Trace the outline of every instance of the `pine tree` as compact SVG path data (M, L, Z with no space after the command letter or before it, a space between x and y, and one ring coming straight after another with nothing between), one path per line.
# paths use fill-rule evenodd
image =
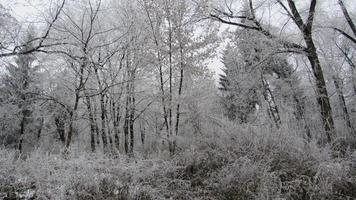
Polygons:
M299 121L304 120L304 110L302 93L299 87L299 80L297 75L293 73L293 69L288 63L283 55L274 54L271 47L275 45L273 40L266 39L259 33L248 30L237 30L233 35L233 42L229 44L224 52L223 61L225 67L223 70L224 74L220 75L219 83L219 87L221 94L221 101L224 108L225 114L230 120L236 121L242 123L247 123L256 110L261 109L266 110L266 114L274 123L276 127L280 127L282 121L281 107L287 106L294 110L295 118Z
M35 60L34 56L30 54L18 55L15 59L14 63L11 63L6 66L6 72L1 80L2 84L1 90L3 91L2 100L2 118L12 120L14 122L6 125L8 126L13 126L10 128L13 132L1 133L2 137L9 138L5 141L5 145L16 146L19 151L23 151L23 144L26 134L30 132L34 132L35 118L33 115L35 102L36 102L35 98L39 92L39 89L36 83L37 69L33 64ZM28 33L25 39L25 44L33 38L33 33ZM29 48L33 48L31 46L25 45L22 50L25 51ZM9 127L5 129L9 131ZM6 109L11 108L13 109Z

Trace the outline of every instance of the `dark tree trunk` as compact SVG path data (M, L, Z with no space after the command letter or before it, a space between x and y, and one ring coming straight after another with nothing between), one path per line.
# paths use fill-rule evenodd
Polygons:
M127 80L126 87L126 96L125 111L124 128L123 126L124 132L124 149L126 154L128 154L130 151L130 143L129 139L130 131L130 121L131 103L131 98L130 93L131 95L130 88L130 83L131 79L130 74L130 64L129 59L127 56L126 63L126 70L127 75L126 80Z
M282 45L292 52L305 52L311 65L315 80L316 84L317 101L319 105L320 109L321 117L328 142L330 143L335 133L334 123L333 119L331 106L322 69L313 40L312 35L313 25L317 1L318 0L310 0L309 10L306 22L302 18L295 4L295 0L287 0L289 6L289 10L283 2L279 0L277 1L289 16L294 22L300 30L303 35L305 43L307 47L306 48L300 45L286 41L280 41ZM279 38L268 31L264 29L256 18L254 14L254 9L252 5L252 1L250 0L250 9L252 16L244 19L247 20L252 24L240 23L234 22L230 20L226 20L222 18L218 15L210 14L212 18L226 24L237 26L247 29L258 31L267 37L272 39ZM222 14L229 19L233 18L228 14ZM354 40L352 37L348 39Z
M67 135L65 145L66 150L65 153L67 153L67 151L69 148L71 143L73 132L73 126L75 118L76 111L78 107L80 97L79 96L79 90L76 92L75 103L74 107L72 111L70 111L69 116L69 126Z
M22 80L23 82L21 86L22 91L20 92L22 93L20 97L22 101L19 107L20 107L21 111L22 117L20 124L20 132L18 148L21 153L23 149L23 139L25 134L25 130L27 123L27 121L31 113L31 112L28 108L28 100L26 92L29 86L29 70L30 64L28 61L30 60L25 60L21 67L22 76ZM20 60L22 60L21 57Z
M324 77L323 72L317 52L312 36L313 23L315 14L315 10L317 2L317 0L311 0L307 21L305 23L299 13L293 0L288 0L288 3L291 10L291 14L294 21L302 33L304 38L305 43L307 47L305 51L306 51L307 55L309 61L315 78L316 85L316 89L317 101L319 105L321 114L322 121L327 138L327 142L331 143L335 134L334 122L332 114L332 110L329 97L327 90L326 83Z
M130 111L129 107L130 103L130 98L128 97L126 97L125 116L123 129L124 131L124 149L126 154L130 153L129 152L129 146L128 141L129 143L128 139L130 130L129 132L129 125Z
M269 113L273 120L277 128L280 128L281 122L281 120L278 107L275 101L274 95L273 94L271 90L267 81L267 79L266 81L262 75L261 74L261 78L264 90L263 93L264 97L268 104L268 107Z
M130 134L130 153L132 153L134 149L134 126L135 118L134 120L135 114L135 97L133 96L132 95L131 100L130 113L129 120L129 124L130 128L129 126Z
M104 107L105 109L105 121L107 128L107 134L110 146L110 150L111 152L114 148L114 144L113 141L112 132L109 119L107 112L108 108L109 97L106 94L106 99Z
M98 125L97 112L97 107L95 102L95 98L94 101L94 111L93 116L95 128L96 137L95 138L97 146L96 144L96 146L99 147L100 145L100 133Z
M26 122L26 118L24 114L23 115L23 116L21 120L20 127L20 136L18 145L18 149L21 153L23 149L23 140L25 129Z
M141 139L141 143L144 147L145 141L145 136L146 138L145 133L146 135L145 130L145 126L141 120L139 124L140 124L140 133Z
M291 84L291 88L293 91L293 99L295 103L295 109L294 114L296 118L297 121L304 124L304 128L306 132L307 139L309 142L311 138L312 138L309 126L308 125L306 122L305 117L305 104L303 99L299 96L295 92L292 85Z
M345 18L350 28L356 37L356 27L349 14L342 0L338 0L338 2L341 8Z
M108 149L108 139L106 133L106 116L105 99L105 95L104 93L102 84L97 67L98 66L94 66L94 71L96 76L99 89L100 93L100 100L99 98L100 104L100 110L101 114L100 115L101 125L101 129L100 131L101 137L103 144L103 149L104 153L107 153Z
M106 111L104 103L104 95L100 95L100 99L101 115L101 135L103 143L103 149L105 153L107 152L108 148L108 142L106 132L106 124L105 119L106 115Z
M182 93L183 84L184 76L184 69L183 52L183 48L181 43L180 48L180 60L181 58L180 65L180 77L179 81L178 96L178 101L176 111L176 119L175 130L175 134L178 135L179 131L180 112L180 100Z
M87 60L85 56L84 58L83 56L79 71L79 83L75 90L75 96L74 105L73 109L69 112L69 126L65 144L65 149L64 154L67 154L72 140L73 130L73 124L75 119L76 121L76 113L79 105L80 97L81 90L83 89L85 84L84 75L84 70L87 64ZM86 55L85 47L83 51L84 53L82 54ZM75 64L71 63L72 67L74 67L74 65Z
M42 116L39 121L39 123L37 133L37 139L39 140L41 138L43 126L44 120Z
M329 96L327 91L326 84L323 73L320 63L311 35L310 36L306 36L305 40L307 44L307 56L311 65L312 69L315 79L316 85L317 101L319 105L321 113L322 122L326 133L327 140L329 143L332 142L333 138L335 134L334 122L332 114L332 108L331 108Z
M170 11L168 6L166 9L167 19L169 27L168 34L168 44L169 52L168 50L169 58L169 97L168 108L169 130L167 134L167 138L169 143L169 150L171 155L173 155L175 150L174 144L175 146L175 140L172 136L173 122L172 116L173 96L173 90L172 92L173 85L172 81L173 77L173 55L172 42L173 44L172 37L172 28L170 16Z
M130 82L131 82L130 87L130 95L129 93L130 99L130 107L129 105L130 111L129 121L130 139L130 153L133 153L134 147L134 132L135 114L135 100L136 102L135 95L134 78L134 72L132 69L131 73Z
M120 111L120 106L118 105L116 105L116 103L114 99L112 99L112 110L113 126L114 132L115 148L118 150L116 151L120 151L120 130L119 125L121 116Z
M343 92L342 84L343 84L341 79L337 77L333 77L334 81L334 84L336 89L337 95L338 93L339 102L343 112L343 117L345 121L348 128L352 135L356 136L356 133L351 121L351 118L348 111L345 99Z
M59 140L63 143L61 144L65 145L65 123L63 119L60 118L62 117L55 117L55 122L56 128L59 138Z
M169 130L167 109L166 106L165 94L163 77L162 60L160 50L161 52L160 48L156 34L152 19L151 18L146 1L144 5L146 13L149 20L150 26L155 44L157 53L157 59L159 67L159 78L160 82L161 98L162 105L163 111L164 124L166 128L167 133L168 135Z
M90 130L90 137L91 151L94 152L95 152L96 145L95 144L95 124L93 112L91 106L91 102L89 97L86 93L86 101L88 113L89 118Z

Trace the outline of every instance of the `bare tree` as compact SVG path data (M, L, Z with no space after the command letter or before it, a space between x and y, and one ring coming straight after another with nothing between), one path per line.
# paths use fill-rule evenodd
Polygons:
M51 48L51 47L63 45L63 43L59 41L48 41L48 37L49 38L54 25L59 18L65 5L66 1L67 0L62 0L55 10L53 18L46 23L48 23L43 35L39 37L35 37L30 40L25 42L25 44L21 43L21 45L13 45L12 43L9 45L4 45L5 41L0 41L0 58L13 56L16 55L24 55L33 53L38 52L45 52L47 48ZM26 46L31 46L31 48L28 48L25 50L22 49Z

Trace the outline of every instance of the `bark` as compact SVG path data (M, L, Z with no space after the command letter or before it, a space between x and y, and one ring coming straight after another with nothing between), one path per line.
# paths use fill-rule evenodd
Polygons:
M172 137L172 130L173 126L172 125L173 121L172 116L173 96L173 92L172 90L173 84L172 86L173 66L173 55L172 42L173 44L172 37L172 28L170 16L170 9L167 4L166 11L166 12L168 24L168 45L169 51L168 49L169 63L169 91L168 108L169 130L167 134L167 136L169 143L169 149L171 156L172 154L173 156L175 147L174 146L174 140Z
M135 95L135 87L134 83L135 79L135 69L132 68L129 58L127 61L127 81L128 79L127 86L127 107L125 119L127 120L127 129L127 137L126 139L127 141L129 136L127 151L130 154L132 154L134 149L134 137L135 137L134 133L135 113L135 100L136 102Z
M112 110L113 126L114 132L115 148L118 150L116 151L120 151L120 130L119 125L121 117L120 112L120 106L115 104L117 103L115 101L112 97L111 104L112 102Z
M105 121L107 128L107 134L110 146L110 150L111 152L114 148L114 144L113 141L112 132L110 124L110 122L107 112L108 114L108 108L109 100L109 96L108 98L107 94L105 99L106 99L104 107L105 109Z
M89 118L90 130L90 137L91 151L94 152L95 152L96 145L95 144L95 124L93 112L91 107L91 103L90 98L87 94L84 95L86 95L85 99L86 98L87 109Z
M130 145L129 136L131 131L130 130L130 123L131 105L131 89L130 84L131 80L130 73L130 62L128 57L127 55L126 62L126 71L127 75L126 80L127 80L126 85L126 96L125 111L124 128L123 126L124 132L124 149L126 154L130 153Z
M23 147L22 143L23 145L23 139L25 130L26 122L26 118L24 114L23 115L23 116L21 120L20 127L20 137L18 147L18 149L21 153L23 148Z
M131 104L130 109L129 124L130 128L129 126L130 134L130 153L133 153L134 145L134 130L135 114L135 97L133 96L131 96L131 102L130 100Z
M37 139L39 140L42 134L43 125L44 121L43 117L41 117L39 123L37 133Z
M140 126L141 143L144 147L145 141L145 136L146 138L145 133L146 135L145 130L145 126L141 120L139 124L141 125Z
M20 75L22 79L21 81L23 81L21 87L21 97L20 95L21 101L22 101L20 105L22 117L20 124L20 132L18 148L20 152L22 152L23 146L23 138L25 134L25 129L28 122L27 121L31 113L31 112L28 108L28 99L26 93L25 93L29 87L29 68L31 63L30 62L28 58L24 57L19 57L19 61L21 66L21 72L22 74Z
M134 132L135 114L135 97L134 76L134 71L132 71L131 74L131 78L130 82L131 87L130 90L130 95L129 95L131 100L130 101L131 105L129 106L130 108L129 124L130 136L130 153L133 153L134 147Z
M274 95L273 94L271 90L267 81L267 80L264 79L263 75L261 75L262 84L264 89L263 95L268 104L268 107L270 115L272 118L277 128L280 128L281 122L281 120L278 107L275 101Z
M107 152L108 148L108 140L106 132L106 111L104 103L104 95L100 95L100 100L101 116L101 135L103 143L103 146L104 152Z
M326 84L323 73L318 56L316 52L316 49L310 35L306 40L308 48L308 55L307 55L312 68L313 73L315 78L316 86L317 101L319 105L321 113L322 123L323 121L324 128L328 142L331 143L335 134L335 130L333 117L332 114L332 110L328 93L326 86Z
M66 154L70 146L72 140L73 132L74 126L73 128L75 117L76 119L76 112L78 108L80 97L80 90L78 87L76 90L75 97L74 108L69 113L69 126L67 135L65 144L65 148L66 148L65 152Z
M97 67L98 66L94 66L94 72L96 76L97 81L100 93L99 97L100 105L100 112L101 112L100 116L101 124L101 128L100 132L103 144L103 149L104 153L107 153L108 149L108 140L106 132L106 114L105 101L105 97L102 84Z
M129 146L128 142L130 141L128 141L129 133L129 120L130 114L129 116L130 111L129 107L130 103L130 99L128 95L126 98L125 111L124 128L123 126L124 134L124 149L126 154L130 153L129 152ZM128 90L128 83L127 85L127 92Z
M343 112L343 117L345 121L348 128L352 135L356 136L356 132L352 124L350 115L348 110L347 107L343 91L342 84L342 80L340 80L340 78L334 76L333 79L336 90L339 100L339 102Z
M346 20L350 28L355 36L356 36L356 27L349 14L348 11L345 6L343 2L343 0L338 0L338 2L340 6Z
M96 103L94 103L94 112L93 114L95 127L96 138L95 136L96 143L97 145L95 146L100 146L100 133L97 120L97 108ZM95 102L95 100L93 101Z
M304 128L306 132L307 139L309 142L311 138L312 138L309 126L308 125L305 118L305 102L303 98L299 93L298 95L298 90L291 81L288 81L288 84L293 93L293 99L295 103L295 108L294 114L296 118L297 121L303 124L304 124Z
M59 138L59 139L63 144L64 146L65 144L65 122L59 117L55 117L55 122L56 128Z
M79 82L75 89L75 97L73 109L69 112L69 127L66 139L65 145L65 149L64 154L66 155L70 146L72 140L73 130L73 124L76 117L76 113L79 105L79 102L81 98L80 94L83 89L85 87L84 70L87 66L88 62L87 54L87 50L88 40L87 40L82 49L83 56L81 60L78 77L79 75ZM72 67L73 69L74 67L74 63L71 63Z
M317 52L312 36L312 31L315 12L315 9L317 2L316 0L312 0L310 5L308 18L305 24L303 20L298 11L293 0L287 0L291 11L289 14L302 33L304 40L306 44L306 50L307 56L311 66L315 79L316 85L316 89L317 101L319 105L321 114L322 121L327 138L327 142L332 142L335 132L334 122L332 114L332 110L329 97L327 90L326 83L324 77L323 72Z
M180 112L180 100L182 92L183 83L184 77L184 69L183 52L183 48L181 44L180 47L180 60L181 58L180 65L180 77L179 81L178 96L178 101L176 109L176 119L175 130L175 134L178 135L179 131Z

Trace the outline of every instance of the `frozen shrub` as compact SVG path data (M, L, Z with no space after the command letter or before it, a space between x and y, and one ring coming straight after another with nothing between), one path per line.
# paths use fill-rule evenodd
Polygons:
M138 156L134 157L119 156L114 158L98 154L84 154L70 155L68 159L64 159L61 155L50 155L37 149L24 159L19 156L13 151L0 149L0 197L47 199L113 199L132 200L181 199L187 200L262 199L284 199L289 200L320 199L352 199L356 197L356 154L350 147L342 157L335 157L335 150L331 146L319 147L315 141L306 142L295 134L287 133L283 130L265 130L254 127L240 127L230 124L218 134L213 132L207 132L203 138L199 135L192 137L190 142L173 157L143 159Z

